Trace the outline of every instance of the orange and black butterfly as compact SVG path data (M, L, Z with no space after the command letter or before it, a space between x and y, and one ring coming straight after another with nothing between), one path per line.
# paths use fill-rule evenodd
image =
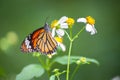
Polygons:
M45 26L36 30L32 33L28 35L22 43L21 47L21 51L24 52L39 52L45 54L51 54L55 52L57 48L58 45L56 41L52 36L50 30L49 26L47 23L44 25Z

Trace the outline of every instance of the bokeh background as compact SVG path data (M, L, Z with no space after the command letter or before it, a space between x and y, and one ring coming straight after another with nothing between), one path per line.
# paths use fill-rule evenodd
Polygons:
M38 60L31 55L28 55L24 54L20 51L20 47L21 43L26 36L34 30L44 25L46 17L50 16L50 18L46 21L50 24L52 20L57 19L65 15L66 16L76 19L80 17L93 16L91 17L95 18L96 22L95 26L98 32L96 35L92 36L88 33L84 31L80 36L79 39L76 40L73 45L72 54L73 55L83 56L97 59L100 63L100 66L96 66L95 64L81 66L77 73L75 77L75 80L111 80L115 77L120 75L120 27L119 23L120 19L120 1L114 0L62 0L0 0L0 79L3 80L14 80L16 76L22 69L25 66L32 63L39 63ZM76 26L73 27L73 32L74 34L81 29L82 25L80 27L80 23L76 23ZM68 47L69 45L66 37L65 36L64 43ZM58 53L59 56L63 55L67 55L67 52L59 54ZM42 80L46 80L48 79L44 76L40 79ZM65 66L59 66L61 69L67 67ZM71 66L72 70L74 66ZM54 67L56 66L55 64Z

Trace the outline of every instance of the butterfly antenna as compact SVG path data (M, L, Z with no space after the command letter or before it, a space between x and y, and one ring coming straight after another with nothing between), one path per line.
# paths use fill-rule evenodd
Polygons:
M45 21L44 29L47 31L50 31L50 27L47 22L47 20L51 17L49 16L48 16Z
M51 17L49 15L45 20L45 24L47 24L47 20Z

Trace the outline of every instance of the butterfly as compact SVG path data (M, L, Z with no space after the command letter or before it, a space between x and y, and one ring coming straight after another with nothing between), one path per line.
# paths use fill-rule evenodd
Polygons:
M27 36L22 43L21 47L21 51L24 52L39 52L43 54L51 54L55 52L57 48L58 44L56 40L55 41L54 37L52 37L49 26L46 22L45 25L43 27L36 30L32 33Z

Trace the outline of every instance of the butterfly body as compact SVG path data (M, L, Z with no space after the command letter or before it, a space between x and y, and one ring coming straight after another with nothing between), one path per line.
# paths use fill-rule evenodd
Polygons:
M21 51L24 52L39 52L43 54L51 54L55 52L58 44L57 44L56 40L52 37L48 24L45 24L44 27L40 28L36 30L32 33L27 36L23 42L21 46Z

